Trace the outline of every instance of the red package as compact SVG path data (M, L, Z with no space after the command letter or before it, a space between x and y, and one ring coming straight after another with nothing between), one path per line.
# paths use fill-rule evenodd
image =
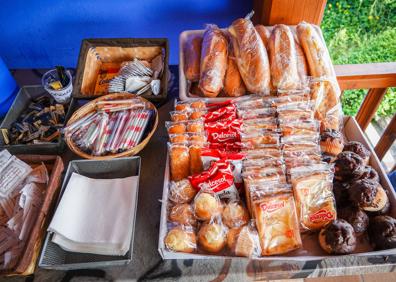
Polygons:
M219 160L221 161L214 162L208 170L201 172L203 173L193 175L188 177L191 184L194 188L198 190L202 190L211 191L217 194L220 198L237 199L238 197L238 192L234 184L234 177L232 172L230 163L223 160Z
M209 148L213 149L217 149L221 151L232 152L236 153L241 151L242 147L243 149L243 145L241 142L229 143L220 143L214 142L216 143L209 143Z
M229 106L219 108L219 109L213 111L209 111L203 116L205 123L212 122L233 120L237 118L236 107L234 104L227 105Z
M235 120L231 120L223 122L214 122L205 124L205 129L207 133L207 137L208 142L213 143L233 143L241 141L240 131L242 123L242 120L238 119L233 119Z

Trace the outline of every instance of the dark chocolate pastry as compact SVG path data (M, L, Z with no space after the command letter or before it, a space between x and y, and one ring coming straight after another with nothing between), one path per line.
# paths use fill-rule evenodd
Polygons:
M349 206L350 204L349 196L348 191L349 187L350 187L348 183L344 183L337 181L336 180L333 184L333 192L335 197L336 203L337 208L341 208Z
M353 152L357 154L364 160L365 164L367 164L369 160L370 154L371 154L369 150L361 143L356 141L351 141L346 144L345 145L343 151L349 151Z
M360 178L364 171L364 164L363 160L360 156L355 153L348 151L340 153L335 161L335 179L342 181L349 181Z
M330 254L347 254L351 253L355 250L356 246L356 237L353 226L343 219L333 220L333 221L320 231L319 238L319 242L321 246L324 250Z
M343 141L343 137L341 132L336 130L330 129L326 129L321 135L320 144L322 152L331 155L336 156L340 153L342 152L344 146Z
M378 250L396 248L396 219L389 216L377 216L370 219L370 223L368 229L368 233L371 243L377 251Z
M337 214L339 218L346 220L347 222L351 224L356 234L359 235L365 232L368 226L369 222L369 218L368 216L362 209L353 207L349 207L339 210Z
M389 200L387 191L379 184L378 184L376 197L375 198L370 206L363 207L364 211L370 216L385 215L389 213L390 209L390 202Z
M364 171L360 178L361 179L369 179L374 181L379 182L379 176L376 170L371 167L366 165L364 169Z
M365 179L361 179L363 180L358 180L354 182L348 190L349 197L353 205L357 207L361 207L370 206L373 202L376 196L378 190L377 188L379 184L376 182L371 180Z

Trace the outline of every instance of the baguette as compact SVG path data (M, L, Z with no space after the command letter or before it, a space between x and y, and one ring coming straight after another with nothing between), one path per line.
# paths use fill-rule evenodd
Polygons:
M297 68L299 77L301 82L305 82L308 75L308 70L307 61L302 48L297 39L298 38L295 38L295 42L297 58Z
M224 83L224 91L226 95L232 97L236 97L244 95L246 93L246 89L243 81L239 72L238 67L236 63L232 47L232 45L229 46L229 51L227 67Z
M201 54L202 40L202 36L198 35L190 36L187 40L184 46L184 72L187 80L192 81L198 81L200 76L200 62Z
M231 35L231 39L235 56L239 71L247 89L249 92L259 94L265 94L269 91L270 85L270 70L267 52L261 39L253 24L250 20L241 18L234 21L228 29Z
M335 79L336 77L332 64L330 56L321 36L314 26L310 24L305 22L301 22L296 28L299 41L303 49L309 65L310 75L314 77L326 77L331 79Z
M301 83L298 71L297 62L297 55L294 37L288 26L281 24L277 24L274 28L269 39L268 44L271 75L271 80L274 87L278 89L290 90L291 89L296 89L300 87Z
M264 45L268 52L268 43L271 33L269 30L269 29L262 25L256 25L255 28L259 35Z
M200 65L200 73L199 88L206 97L216 97L222 89L224 85L224 80L227 64L227 39L219 28L213 25L209 25L206 29L203 38Z

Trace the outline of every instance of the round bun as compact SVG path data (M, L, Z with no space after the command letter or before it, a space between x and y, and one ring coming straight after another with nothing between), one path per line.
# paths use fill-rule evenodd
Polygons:
M196 247L196 237L194 233L194 232L183 229L180 225L170 230L166 236L164 240L164 242L167 248L172 251L177 252L184 252L191 253L195 251Z
M338 217L345 220L352 225L352 226L354 230L357 235L360 235L365 232L368 226L369 222L369 218L368 216L362 209L353 207L346 207L348 208L341 209L338 213Z
M344 151L338 155L335 161L335 179L341 181L345 182L360 178L364 171L364 161L360 156L355 153L348 151Z
M183 180L171 182L169 190L169 199L175 203L187 203L191 202L196 195L197 193L196 189L193 188L188 179L183 179Z
M390 209L390 202L387 193L380 184L378 184L377 189L377 193L374 199L370 205L362 207L367 212L369 216L384 215L388 213Z
M321 135L320 144L322 152L327 154L329 155L336 156L343 151L344 144L343 143L343 139L342 135L340 131L330 129L326 129Z
M363 207L370 206L374 200L376 196L378 189L377 190L378 184L378 183L374 181L366 179L362 179L364 180L358 180L354 182L348 190L350 200L354 205L355 206Z
M389 216L377 216L370 219L370 224L368 229L368 233L371 243L377 251L378 250L396 248L396 219Z
M226 226L230 228L239 227L246 225L248 223L250 218L247 210L241 203L235 202L229 202L225 207L222 213L223 222Z
M195 226L197 222L192 208L190 204L177 204L171 208L169 212L169 220L174 223L176 223L182 225L186 225Z
M351 141L344 145L344 151L350 151L355 153L359 155L363 160L365 164L368 164L369 158L371 154L369 150L361 143L356 141Z
M355 250L356 246L356 238L354 230L352 226L346 221L342 219L333 221L320 231L319 236L319 243L323 250L330 254L350 254Z
M214 194L203 192L204 193L200 193L195 197L194 202L194 210L195 214L198 219L203 221L207 221L221 213L221 204L219 200Z
M204 223L201 227L198 233L198 240L200 247L206 251L213 253L218 253L223 249L226 244L226 237L227 233L225 228L222 224L214 223Z

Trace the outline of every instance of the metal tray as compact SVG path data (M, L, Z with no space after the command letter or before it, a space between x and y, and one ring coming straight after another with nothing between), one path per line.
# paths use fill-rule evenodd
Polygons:
M0 126L0 128L5 128L9 129L14 121L16 121L21 114L28 106L31 100L43 95L50 96L41 85L33 85L31 86L25 86L20 89L15 99L3 121ZM65 148L65 143L62 137L57 143L39 144L33 144L5 145L5 143L2 135L0 133L0 150L6 149L12 154L45 154L54 155L59 154L63 152ZM66 114L66 118L70 116L74 108L73 104L76 103L72 101L69 105L68 111Z
M129 251L123 256L118 256L100 255L71 252L65 251L56 244L51 241L53 233L47 232L43 248L41 252L40 258L38 266L45 269L66 270L86 268L96 268L101 267L126 265L130 263L132 259L134 236L134 232L132 232L131 242ZM140 176L140 156L98 161L96 160L76 160L70 162L61 188L61 194L56 205L58 205L72 173L75 172L88 177L105 179L120 178L132 176ZM132 221L130 224L134 230L138 198L138 185L135 192L134 213Z

